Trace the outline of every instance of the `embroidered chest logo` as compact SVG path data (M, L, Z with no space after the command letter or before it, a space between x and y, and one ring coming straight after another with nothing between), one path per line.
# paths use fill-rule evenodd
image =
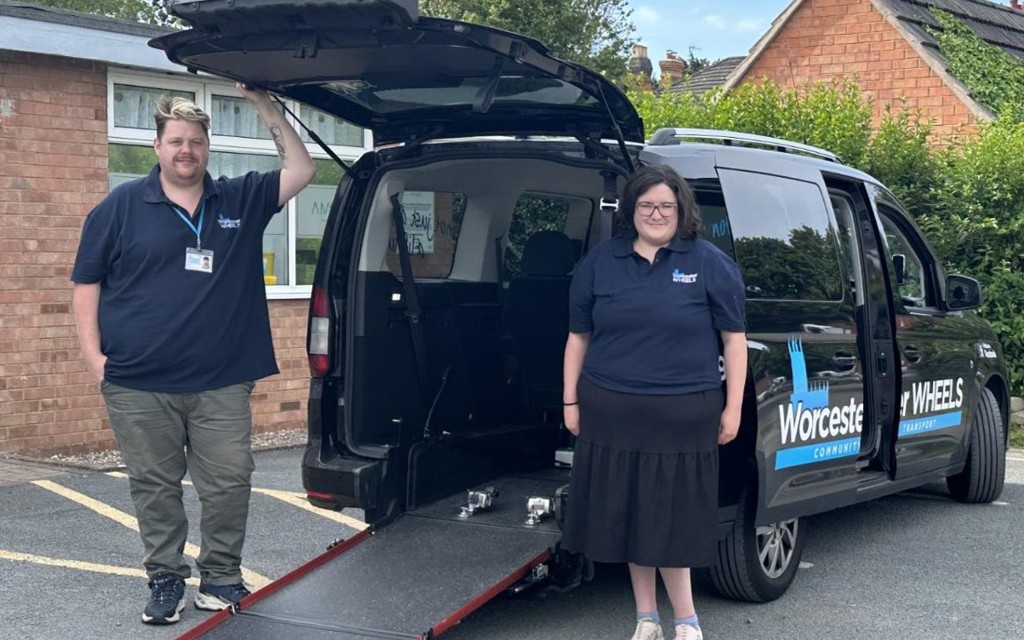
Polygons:
M239 228L241 222L240 218L230 218L223 215L218 215L218 222L219 226L223 229L235 229Z
M675 268L672 275L674 283L692 284L697 282L698 275L697 273L691 274L686 274Z

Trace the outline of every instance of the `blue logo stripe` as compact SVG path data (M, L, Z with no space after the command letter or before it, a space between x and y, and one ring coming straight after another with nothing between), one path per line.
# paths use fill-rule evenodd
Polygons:
M791 448L777 451L775 467L776 470L818 462L857 455L860 450L860 437L850 438Z
M914 435L930 431L959 426L962 420L962 411L958 411L948 413L929 416L912 420L902 421L899 427L898 436L901 437Z

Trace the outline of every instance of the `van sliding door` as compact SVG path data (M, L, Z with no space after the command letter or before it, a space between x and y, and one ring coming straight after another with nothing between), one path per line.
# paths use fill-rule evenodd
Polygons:
M839 252L838 229L830 211L822 175L804 165L788 162L779 175L720 167L719 172L732 232L735 254L746 286L751 369L758 402L759 428L755 453L761 470L761 506L757 521L764 523L834 507L837 500L852 499L856 488L856 460L861 448L861 426L864 419L864 373L858 353L858 335L853 295Z

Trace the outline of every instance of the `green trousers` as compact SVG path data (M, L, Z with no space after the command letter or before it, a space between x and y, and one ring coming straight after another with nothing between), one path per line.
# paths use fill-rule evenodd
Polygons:
M188 578L192 571L182 556L189 526L182 499L182 480L188 470L200 500L200 552L195 562L202 581L216 586L241 583L241 554L244 542L254 462L251 450L252 417L250 399L254 383L248 382L199 393L160 393L132 390L104 381L101 386L111 424L127 468L130 489L144 549L144 566L150 578L167 571Z

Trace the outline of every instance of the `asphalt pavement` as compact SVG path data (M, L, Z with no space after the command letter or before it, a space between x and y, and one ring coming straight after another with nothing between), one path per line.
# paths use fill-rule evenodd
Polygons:
M718 598L704 580L697 578L695 599L708 640L818 640L851 636L895 640L1018 639L1023 634L1024 610L1019 597L1024 587L1024 452L1013 450L1008 456L1007 485L999 501L991 505L963 505L952 501L940 484L805 519L807 540L802 567L788 593L774 603L751 605ZM0 640L155 640L176 637L211 615L187 606L181 623L168 627L145 626L138 620L148 594L126 481L121 474L64 470L0 461ZM257 585L279 577L323 552L331 542L354 535L360 526L358 509L336 514L308 507L301 496L300 449L258 453L244 562L247 580ZM632 631L632 602L627 571L620 565L598 565L594 581L568 593L538 592L493 600L442 637L448 639L531 640L608 638L625 640ZM194 524L199 509L194 491L186 488L186 506ZM672 615L666 599L660 604L663 617ZM197 545L199 537L193 525L188 541Z

